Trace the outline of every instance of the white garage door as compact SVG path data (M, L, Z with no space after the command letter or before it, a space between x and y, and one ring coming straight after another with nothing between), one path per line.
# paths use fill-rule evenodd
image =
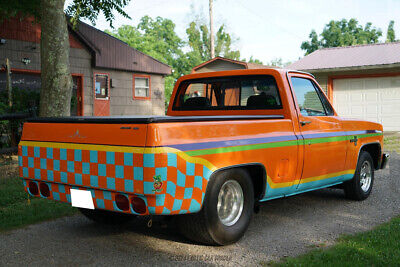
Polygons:
M339 116L349 118L354 118L367 120L382 123L385 131L400 131L400 76L396 76L392 77L368 78L340 79L333 79L333 104Z

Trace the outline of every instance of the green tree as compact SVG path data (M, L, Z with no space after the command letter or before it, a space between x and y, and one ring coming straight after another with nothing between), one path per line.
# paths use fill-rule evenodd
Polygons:
M188 55L191 59L193 66L197 65L203 62L211 59L210 38L208 27L206 24L201 24L197 22L193 21L186 30L187 35L188 39L188 44L190 48ZM232 38L230 34L226 32L225 25L221 25L216 33L215 38L215 55L224 57L236 60L240 60L240 51L232 49L232 45L236 40Z
M387 31L386 39L386 43L393 42L395 42L396 41L394 27L394 22L392 19L389 23Z
M165 104L168 105L174 84L180 76L191 72L193 67L202 63L210 59L210 44L208 27L204 24L193 22L190 23L186 31L188 42L183 41L175 32L175 24L169 19L158 17L153 19L148 16L144 16L136 26L125 25L115 30L106 32L123 41L132 47L157 59L171 66L173 70L172 75L165 78ZM232 43L236 40L233 40L230 34L226 32L223 24L216 33L215 40L215 52L217 56L222 56L233 59L239 59L240 52L232 49ZM187 52L183 52L185 48L189 48Z
M27 16L32 15L41 23L41 43L40 47L41 59L41 72L42 84L40 102L40 116L70 116L70 108L72 81L69 64L69 37L67 23L68 17L65 16L64 9L65 0L1 0L0 5L0 17L4 18L17 15ZM76 25L80 18L87 18L94 23L99 13L103 13L106 19L111 25L114 18L113 12L116 11L126 17L130 17L123 11L123 7L127 5L130 0L74 0L66 11L72 23Z
M353 18L349 20L343 19L339 21L335 21L333 20L326 24L323 31L320 35L321 38L319 40L317 33L313 29L309 36L309 40L302 43L301 48L306 51L305 54L311 53L320 48L334 47L347 46L361 44L366 44L377 43L382 35L382 31L372 26L372 23L368 22L364 27L358 23L356 19Z
M301 49L306 51L305 55L312 53L312 52L317 50L321 47L321 43L318 39L318 36L315 30L312 30L309 36L310 41L304 41L301 45Z
M173 86L176 80L180 75L189 73L191 69L187 58L182 49L185 44L183 40L175 33L175 24L169 19L158 17L153 19L148 16L143 16L137 26L124 25L113 31L105 31L108 33L125 42L130 46L140 51L153 57L158 60L171 66L173 71L171 76L166 77L165 82L165 100L167 105L172 92Z
M282 58L275 58L273 59L266 64L269 66L279 67L283 68L291 64L291 62L290 61L284 62Z
M250 56L249 60L245 60L247 59L245 58L241 60L249 63L254 63L258 64L263 65L263 62L261 60L254 58L252 57L254 56Z

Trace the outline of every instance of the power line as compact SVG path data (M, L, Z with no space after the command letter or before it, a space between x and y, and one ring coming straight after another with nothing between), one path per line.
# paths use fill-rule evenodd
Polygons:
M250 13L254 15L258 18L264 23L266 21L270 24L277 28L283 32L284 32L294 39L299 40L295 38L297 38L301 39L305 37L304 36L300 36L293 32L289 31L278 24L270 20L269 20L267 16L262 16L250 9L241 2L241 0L238 0L237 3L238 3L245 9Z

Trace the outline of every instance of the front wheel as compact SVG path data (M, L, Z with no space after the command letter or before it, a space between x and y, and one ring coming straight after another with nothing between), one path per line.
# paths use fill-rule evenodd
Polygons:
M254 191L252 182L250 176L246 170L237 168L221 172L217 174L212 178L207 186L207 190L202 209L199 213L185 215L181 217L179 221L181 231L187 238L197 242L212 245L225 245L233 243L239 240L244 234L248 227L253 213L254 205Z
M344 189L346 197L356 200L363 200L367 198L370 194L372 190L374 179L374 166L372 158L369 153L365 151L361 151L357 165L357 168L353 179L345 183L344 184Z

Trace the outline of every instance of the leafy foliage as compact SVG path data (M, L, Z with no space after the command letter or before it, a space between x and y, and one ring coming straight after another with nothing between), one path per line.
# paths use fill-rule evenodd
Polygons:
M17 15L25 16L32 15L39 20L40 16L40 0L11 0L13 1L7 0L0 0L0 21L3 19L16 16Z
M66 11L67 15L71 16L71 20L74 25L82 18L86 18L90 20L92 24L94 24L100 12L102 12L112 28L112 22L115 18L113 12L116 11L123 16L130 19L129 15L122 9L129 3L130 0L74 0L72 4L68 7Z
M30 113L34 113L38 110L39 104L40 94L38 91L21 89L17 88L13 88L12 95L12 100L13 104L11 108L8 105L8 95L6 90L0 90L0 114L29 112ZM16 121L11 121L10 123L7 121L0 121L0 147L10 147L12 144L11 140L15 138L18 142L22 133L22 121L18 120Z
M364 27L358 23L359 22L353 18L349 20L344 19L337 21L332 20L325 26L321 35L321 39L319 39L317 33L313 29L309 36L309 40L302 43L301 48L306 51L306 55L320 48L334 47L347 46L361 44L366 44L377 43L382 35L382 31L372 26L372 23L368 22Z
M207 25L194 21L192 21L186 31L188 39L188 44L191 50L190 56L198 63L197 65L207 60L211 59L210 36ZM215 56L221 56L232 59L236 60L240 60L240 51L232 49L232 43L236 40L233 40L230 34L226 32L225 25L221 25L216 33L215 38Z
M249 59L250 60L246 60L245 58L241 60L244 61L245 61L249 63L253 63L260 64L262 65L264 63L260 60L255 58L254 59L252 55Z
M291 64L291 62L290 61L286 62L285 61L284 63L282 58L275 58L273 59L266 64L269 66L279 67L283 68Z
M387 31L386 40L387 43L392 42L393 42L397 41L395 35L394 26L394 22L392 19L389 23Z
M194 21L190 23L186 31L188 42L183 41L175 32L175 24L169 19L158 17L154 19L148 16L143 16L137 26L124 25L119 28L112 31L105 31L109 34L123 41L132 47L140 51L153 57L158 60L171 66L173 71L171 76L166 77L165 82L165 104L168 105L174 84L178 78L182 75L190 73L193 67L211 59L209 33L207 25ZM223 24L216 33L215 40L216 44L215 49L216 56L222 56L233 59L239 59L240 55L239 51L232 49L232 44L234 41L229 33L227 33Z

